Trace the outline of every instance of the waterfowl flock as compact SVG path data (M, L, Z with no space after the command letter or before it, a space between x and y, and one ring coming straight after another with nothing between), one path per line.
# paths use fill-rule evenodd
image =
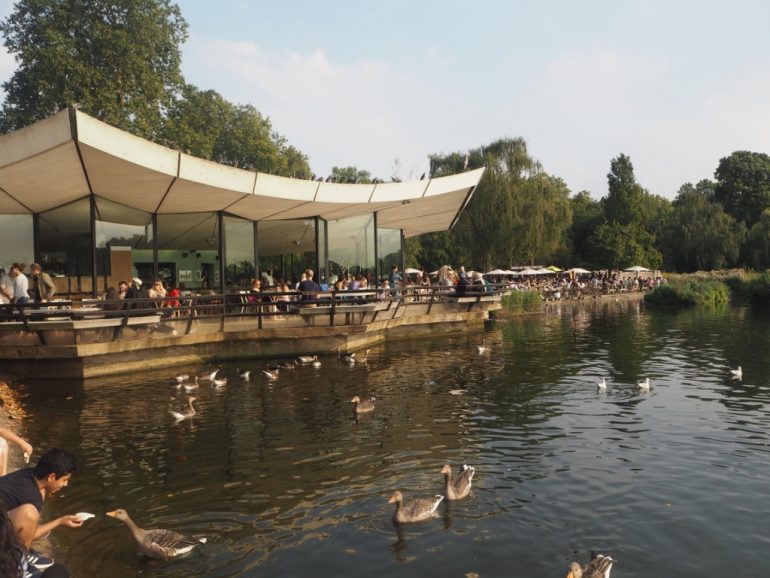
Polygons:
M430 497L410 497L406 500L401 489L394 490L387 501L395 506L392 516L393 523L397 525L421 522L436 517L440 504L469 498L472 494L472 482L477 468L463 463L456 471L456 476L450 464L444 464L440 471L443 481L440 492ZM170 530L160 529L144 530L135 523L124 509L117 509L106 514L121 521L130 529L141 555L162 560L168 560L189 553L196 547L207 542L205 537L186 536ZM591 560L584 566L574 561L569 567L566 578L609 578L614 561L610 556L592 554ZM281 371L291 371L305 366L320 367L321 363L317 355L300 355L295 360L279 362L259 370L269 383L278 380ZM199 387L201 382L210 382L214 388L225 386L228 381L226 377L218 377L221 368L216 368L193 377L192 382L188 374L175 375L171 381L178 389L183 388L188 392ZM356 415L374 413L376 398L356 395L350 399ZM197 414L194 404L197 398L189 395L186 406L177 411L168 411L176 422L191 419ZM358 359L355 352L344 354L338 349L337 356L339 361L349 366L367 362L369 350L365 350L364 355ZM251 370L235 369L235 375L244 382L250 380ZM650 379L636 383L641 391L650 391ZM596 385L598 391L605 391L608 385L603 376ZM483 341L479 347L479 354L487 348ZM737 370L731 370L734 377Z

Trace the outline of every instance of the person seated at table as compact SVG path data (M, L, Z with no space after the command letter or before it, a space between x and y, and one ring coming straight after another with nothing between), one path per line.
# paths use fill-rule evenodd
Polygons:
M290 290L288 283L282 282L279 287L280 294L276 296L277 310L280 312L288 312L289 304L293 297L289 294Z
M157 299L159 300L165 298L166 294L166 290L163 284L162 280L159 279L154 282L152 286L149 290L149 297L152 299Z
M105 302L103 308L108 311L113 310L118 310L122 309L123 304L120 302L120 298L118 292L114 286L110 286L107 290L105 294Z
M181 293L180 289L173 287L166 290L166 298L165 307L172 308L178 308L181 304L179 300Z
M262 293L262 281L258 278L254 278L251 283L251 287L249 292L248 301L250 303L255 303L261 300L260 294Z

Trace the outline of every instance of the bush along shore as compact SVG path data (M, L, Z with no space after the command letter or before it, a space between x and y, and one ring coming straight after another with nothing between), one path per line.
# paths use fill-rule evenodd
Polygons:
M770 272L721 271L720 272L700 273L684 275L670 275L666 284L662 285L645 295L645 301L651 304L674 305L716 305L729 302L758 303L770 303Z

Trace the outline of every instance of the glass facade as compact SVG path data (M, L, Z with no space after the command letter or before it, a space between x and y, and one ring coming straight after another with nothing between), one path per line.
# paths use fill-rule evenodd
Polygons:
M38 258L43 270L50 274L57 285L57 292L73 291L87 293L104 291L103 287L93 287L91 220L90 198L84 198L39 214L37 248L39 253Z
M375 238L374 215L370 214L337 220L327 221L328 266L329 281L332 285L338 278L344 276L366 276L370 284L375 281Z
M218 213L193 213L191 214L160 214L156 216L157 230L157 257L158 277L170 286L197 292L222 292L219 249L220 241L219 218ZM154 276L154 260L150 257L149 261L136 264L139 276L145 283Z
M34 262L34 252L33 219L32 215L15 214L9 215L0 215L0 267L8 273L11 263L19 263L30 264Z
M305 269L316 270L315 280L323 286L330 286L341 276L366 276L371 284L387 277L393 264L402 265L401 231L397 229L375 229L375 214L328 221L319 218L254 222L230 215L217 213L151 214L99 197L93 197L93 229L91 225L92 198L85 198L36 215L0 215L0 268L15 262L33 263L35 250L42 267L55 279L59 293L103 293L108 288L137 276L148 284L159 278L169 286L195 292L247 289L256 276L295 284ZM37 228L36 246L32 233Z
M97 277L106 279L106 287L117 287L120 281L130 282L133 277L139 276L140 270L148 263L153 263L153 223L152 214L141 211L101 198L97 197L95 208L95 225L96 271ZM149 281L147 273L145 271L145 281ZM154 274L154 270L149 276Z
M299 281L301 273L306 269L317 269L316 236L316 219L298 219L290 220L262 221L258 223L257 234L259 265L259 270L264 285L266 277L288 282L291 286Z
M256 276L254 244L254 222L226 215L223 220L225 239L225 290L236 289L248 290L251 285L251 280Z
M377 229L377 236L378 280L388 279L393 265L397 265L400 269L402 266L402 256L401 233L401 229Z

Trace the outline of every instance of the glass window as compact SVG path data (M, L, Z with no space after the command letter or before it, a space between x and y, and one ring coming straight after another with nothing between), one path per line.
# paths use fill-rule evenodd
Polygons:
M152 215L97 196L95 226L96 264L97 275L106 277L108 287L117 287L120 281L129 282L133 277L140 276L140 271L144 271L143 281L149 282L154 273L154 268L147 276L146 267L153 264L152 238L153 236Z
M224 216L225 242L225 284L226 290L230 288L247 289L251 287L251 281L255 275L254 248L254 222L230 216Z
M31 264L34 260L33 221L32 215L21 214L5 215L0 215L0 265L7 273L11 264L15 262L18 263Z
M378 273L380 281L388 279L393 265L397 265L400 269L402 260L401 233L401 229L377 229L377 236Z
M257 236L260 275L264 286L266 277L286 281L291 285L299 281L301 273L307 268L316 270L317 266L315 219L263 221L258 223Z
M56 278L57 290L60 294L67 292L78 292L91 293L93 289L92 284L92 245L90 219L90 198L85 198L39 214L39 233L38 244L42 269Z
M157 219L158 275L169 286L177 287L181 290L204 291L221 291L219 260L219 234L218 215L214 213L192 213L190 214L158 214ZM140 276L144 281L146 275L153 276L151 257L146 269L140 269Z
M365 275L370 283L374 283L375 249L374 221L373 214L344 219L328 221L327 229L329 254L328 256L330 283L334 283L339 276L356 276Z

